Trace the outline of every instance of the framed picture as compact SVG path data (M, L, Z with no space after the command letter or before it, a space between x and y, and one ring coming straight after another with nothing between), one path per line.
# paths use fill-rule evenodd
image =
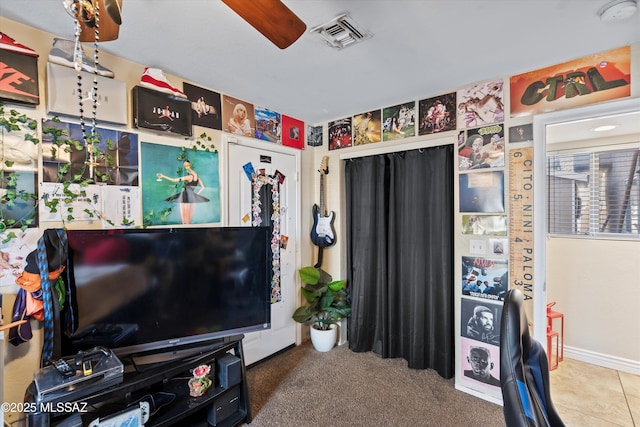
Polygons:
M282 114L282 145L293 147L299 149L304 149L304 122L288 116Z
M496 80L472 85L457 91L457 101L458 105L457 112L458 127L463 128L475 127L504 121L503 80Z
M254 137L255 127L255 116L254 105L245 101L225 95L223 95L222 106L222 130L234 134L250 137Z
M456 108L456 92L444 95L425 99L418 102L419 110L419 135L425 135L439 132L455 130L457 121Z
M415 136L415 101L412 102L400 104L390 107L384 108L382 116L383 126L383 141L402 139Z
M370 143L381 142L381 110L375 110L353 116L353 145L361 145Z
M135 86L132 90L133 108L133 123L135 127L147 129L162 133L167 133L178 134L188 136L192 136L192 121L191 102L187 99L139 86Z
M220 130L222 129L221 98L220 94L185 82L183 85L183 90L191 103L192 115L192 120L194 125Z
M307 145L314 147L323 146L323 125L315 126L311 126L310 124L307 128Z
M329 150L333 150L352 146L352 118L350 117L329 122L328 127Z
M466 132L467 136L464 144L458 151L458 158L459 170L470 170L499 167L504 167L504 157L505 153L504 144L504 129L503 124L495 124L488 126L475 129L471 129Z
M505 212L504 195L504 171L498 171L490 172L484 171L475 173L461 173L459 176L459 206L460 212L502 213Z
M533 141L533 133L532 124L526 124L522 125L514 126L509 128L509 143L513 143Z
M2 54L0 58L0 68L4 70L3 73L9 73L15 75L23 75L24 77L12 83L6 82L0 87L0 100L30 105L40 105L37 57L2 49Z
M255 121L256 125L255 134L255 138L274 143L281 143L281 137L282 123L281 114L263 107L255 107Z

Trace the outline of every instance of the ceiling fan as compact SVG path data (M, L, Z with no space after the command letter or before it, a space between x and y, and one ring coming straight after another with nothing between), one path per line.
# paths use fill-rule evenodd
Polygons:
M279 0L221 0L230 8L273 43L281 49L287 48L299 38L306 30L306 24L299 18L283 3Z
M76 21L80 31L78 37L78 41L83 42L92 42L96 41L96 36L101 41L108 41L117 40L119 33L119 27L122 22L121 14L122 0L63 0L62 2L65 9Z
M287 48L299 38L306 30L306 24L299 18L280 0L221 0L225 4L268 39L281 49ZM76 18L81 28L79 41L84 42L94 41L96 27L99 23L99 41L108 41L117 39L119 27L122 23L121 12L123 0L63 0L63 4L69 13Z

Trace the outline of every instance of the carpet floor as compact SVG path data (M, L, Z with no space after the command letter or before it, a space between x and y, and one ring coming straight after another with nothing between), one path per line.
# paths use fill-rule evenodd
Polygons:
M444 379L433 370L420 370L408 369L405 359L383 359L372 352L356 353L349 350L347 345L337 347L326 353L317 352L308 341L299 346L288 350L247 369L247 380L252 418L251 427L290 426L310 427L319 426L436 426L489 427L505 425L501 406L486 401L455 389L453 379Z

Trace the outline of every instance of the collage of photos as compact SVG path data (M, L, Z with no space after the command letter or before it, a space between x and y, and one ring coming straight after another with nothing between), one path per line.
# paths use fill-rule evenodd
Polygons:
M43 182L60 182L75 175L81 175L85 178L91 178L108 185L138 186L138 134L130 132L100 128L95 128L99 140L98 147L100 152L104 154L97 158L91 158L91 151L84 146L68 150L62 149L60 145L68 141L84 141L81 125L57 120L45 119L42 123L43 134L42 138Z
M279 144L300 149L304 149L305 129L304 122L261 106L257 106L249 102L190 84L185 82L182 87L191 104L192 116L192 124L219 130L272 143ZM315 132L309 139L309 146L322 146L322 126L318 126L319 137Z

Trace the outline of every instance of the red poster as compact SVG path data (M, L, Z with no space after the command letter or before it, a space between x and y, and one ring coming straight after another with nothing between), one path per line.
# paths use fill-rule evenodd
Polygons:
M304 149L304 122L282 114L282 145L287 146L293 147L299 149Z
M630 60L630 46L620 48L592 55L550 67L510 77L511 117L554 111L630 96L631 81Z

